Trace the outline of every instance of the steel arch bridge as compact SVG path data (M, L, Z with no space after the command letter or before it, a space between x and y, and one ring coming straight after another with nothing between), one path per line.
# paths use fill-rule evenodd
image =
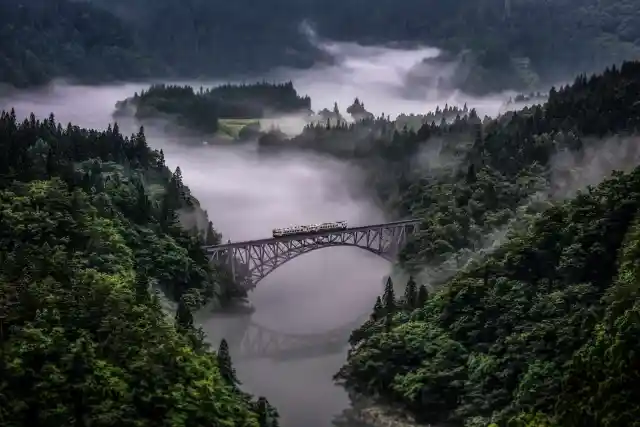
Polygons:
M244 289L251 290L263 279L279 267L298 256L320 249L338 246L346 246L357 247L377 255L390 261L394 260L400 249L406 244L407 238L418 229L420 220L406 220L400 221L356 227L339 230L246 241L203 247L212 262L223 262L229 265L234 279L243 285Z
M351 332L362 325L368 318L370 314L363 314L353 321L322 333L287 333L274 330L250 321L239 340L228 340L234 359L239 361L260 358L266 358L280 361L309 358L338 353L347 346Z

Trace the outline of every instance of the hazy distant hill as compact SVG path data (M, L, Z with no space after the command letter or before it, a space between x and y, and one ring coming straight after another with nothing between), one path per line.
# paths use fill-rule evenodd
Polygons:
M467 91L493 91L508 86L519 89L531 89L572 76L578 72L599 70L612 63L640 56L640 0L622 0L614 2L579 0L536 1L528 0L462 0L451 2L436 0L378 0L373 2L361 0L274 0L267 2L248 0L220 1L190 0L51 0L35 0L22 4L8 0L0 0L0 80L22 86L41 83L55 76L75 77L86 81L121 79L149 76L183 78L257 74L277 66L309 67L323 55L300 32L300 23L307 20L323 36L337 40L376 43L399 41L422 43L448 49L462 65L455 82Z

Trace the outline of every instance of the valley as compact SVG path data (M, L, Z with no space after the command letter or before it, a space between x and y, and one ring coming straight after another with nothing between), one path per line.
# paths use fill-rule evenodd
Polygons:
M183 35L186 48L170 54L173 30L194 15L231 17L238 6L198 5L178 11L169 0L152 5L57 0L57 8L36 0L22 9L1 2L0 31L17 31L21 35L0 52L0 79L15 86L0 93L0 413L0 425L156 426L339 427L495 426L524 427L634 426L640 412L637 393L638 271L640 74L632 31L623 29L619 12L606 28L598 26L613 6L582 4L576 13L591 20L591 30L571 27L573 52L551 53L553 41L528 42L525 36L543 31L525 26L519 32L507 23L521 21L529 6L518 2L483 2L476 11L463 2L454 8L432 5L433 16L448 16L441 26L421 30L412 16L401 31L397 9L385 10L386 31L371 17L348 28L337 24L356 11L353 1L328 15L311 4L286 6L290 26L270 30L272 38L234 58L230 52L248 44L240 36L226 48L204 37L218 27L201 24ZM343 229L415 219L411 233L387 255L386 246L301 238L305 253L280 262L249 289L241 284L247 259L215 257L202 248L273 237L274 229L338 221ZM96 42L81 53L74 44L44 46L29 24L59 13L70 20L50 25L52 40L66 40L68 29ZM606 41L602 33L615 34L611 51L588 60L578 52ZM165 22L170 10L176 16L159 43L149 39L150 23ZM471 15L478 19L453 35L447 24ZM229 67L207 60L203 52L228 52ZM484 25L487 34L471 43L474 28ZM106 51L116 66L99 71ZM316 20L301 27L296 20L312 12ZM577 74L567 63L574 59L579 69L597 74ZM277 246L294 237L281 234L272 239ZM540 64L544 57L554 58L556 70ZM566 10L563 2L535 11ZM253 11L237 21L255 24ZM414 43L417 39L437 44L438 49Z

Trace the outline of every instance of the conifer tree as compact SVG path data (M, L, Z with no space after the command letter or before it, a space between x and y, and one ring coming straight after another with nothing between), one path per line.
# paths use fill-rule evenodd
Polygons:
M417 307L416 302L417 304L417 296L418 292L417 285L415 281L411 275L405 288L404 303L404 308L408 310L412 310Z
M161 148L157 161L157 166L158 168L162 168L165 167L165 158L163 150Z
M175 181L176 185L176 188L181 191L184 185L180 167L177 167L172 177Z
M384 308L387 314L392 314L395 312L396 308L395 291L394 293L393 284L391 278L389 277L386 283L382 299L384 303Z
M151 204L146 193L144 186L141 181L136 181L137 193L137 204L136 215L141 223L146 223L151 213Z
M220 371L222 377L227 384L234 388L241 384L236 375L236 372L232 364L231 358L227 341L224 339L221 340L217 354L217 358L218 364Z
M258 399L255 405L256 411L258 415L258 422L260 427L279 427L278 419L279 415L276 409L270 404L266 398L261 396Z
M209 246L218 244L218 236L213 227L213 225L211 221L209 221L206 233L205 244Z
M422 307L427 302L429 294L427 289L425 285L423 284L424 285L420 285L417 296L417 303L416 307Z
M371 316L374 321L376 321L380 319L384 316L384 309L380 296L378 296L374 305L372 314Z
M161 227L165 232L172 226L177 222L177 215L175 211L172 196L168 191L163 196L160 205L160 213L159 218Z

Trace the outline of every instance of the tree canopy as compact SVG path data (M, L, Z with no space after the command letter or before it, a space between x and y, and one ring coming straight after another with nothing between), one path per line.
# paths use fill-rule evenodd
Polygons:
M208 350L201 331L194 328L191 313L210 300L226 301L236 293L224 266L210 265L201 247L206 236L201 232L186 232L178 222L181 211L199 208L182 180L179 168L172 174L164 164L163 154L148 148L143 130L129 137L122 137L116 124L101 132L57 123L53 116L41 121L32 116L19 123L13 111L0 113L0 315L0 425L28 425L173 426L216 425L269 427L261 421L270 407L264 399L256 401L226 380L215 353ZM179 303L175 318L163 308L162 298ZM219 235L211 228L208 241L219 242ZM228 354L224 369L231 369Z
M579 76L572 85L550 90L548 103L480 122L473 109L467 117L440 126L425 124L418 130L392 131L384 120L334 128L309 128L306 136L354 133L366 126L386 130L351 147L370 168L371 180L378 183L378 197L404 214L423 219L421 229L401 255L405 267L417 275L400 300L387 290L375 307L371 319L352 334L348 361L335 378L353 390L402 407L424 422L472 426L503 425L526 426L603 426L636 425L640 411L634 385L640 375L638 358L632 349L638 346L637 254L640 204L640 173L637 140L640 118L637 94L640 87L640 63L629 62L596 76ZM413 160L427 152L433 164L416 169ZM429 285L433 292L415 298L416 283ZM610 174L613 169L623 169L595 187L586 184Z
M133 113L136 118L141 120L159 118L166 118L172 121L183 130L212 134L220 129L220 119L259 119L270 115L309 112L311 107L311 99L307 96L300 96L291 81L284 83L269 83L265 82L239 85L226 84L207 89L194 90L191 86L156 84L138 94L117 103L115 116Z

